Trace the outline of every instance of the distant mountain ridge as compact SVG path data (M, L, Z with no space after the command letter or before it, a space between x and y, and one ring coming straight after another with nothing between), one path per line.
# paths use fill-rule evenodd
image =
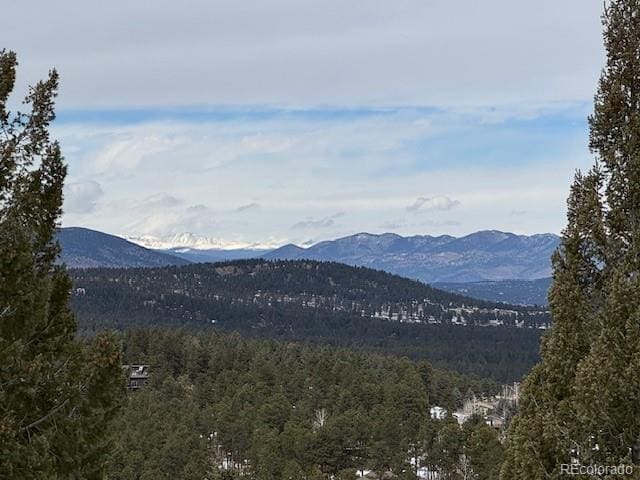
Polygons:
M229 241L219 238L195 234L190 232L184 232L176 234L157 237L151 235L133 236L123 235L123 238L146 248L156 250L169 250L188 249L196 251L235 251L245 250L249 251L256 250L264 252L272 250L280 246L281 242L252 243L237 241Z
M492 230L473 233L463 237L418 235L406 237L391 233L379 234L361 233L330 241L324 241L307 248L291 244L286 245L263 256L267 259L336 261L350 265L374 268L429 283L436 282L473 282L511 280L534 280L551 276L550 256L559 245L560 237L554 234L519 235Z
M480 299L497 302L503 302L518 305L537 305L544 306L548 305L548 292L552 282L551 276L534 280L512 280L490 281L460 283L436 282L431 285L436 288Z
M158 267L172 265L186 265L192 263L186 259L164 253L153 251L119 237L85 228L75 227L61 228L56 235L62 249L61 262L65 263L69 268L88 268L99 267L120 268L143 267Z
M202 249L181 247L166 249L160 249L156 251L185 259L193 263L202 263L228 261L236 260L260 258L271 251L271 249Z
M546 279L551 275L550 256L559 244L559 237L552 234L542 234L527 236L495 231L482 231L458 238L449 235L404 237L391 233L379 234L362 233L334 240L321 242L306 248L289 244L274 250L258 249L203 249L188 247L153 250L119 237L84 228L73 227L60 229L58 237L62 246L62 259L70 268L111 267L151 267L234 260L246 258L261 258L269 260L306 260L334 261L350 265L374 268L429 283L445 283L449 284ZM480 298L528 304L532 299L509 297L502 298L505 291L514 292L513 285L473 285L470 295L478 291ZM542 290L538 288L531 298L540 299ZM451 291L460 291L466 286L452 285ZM516 284L519 290L529 286Z

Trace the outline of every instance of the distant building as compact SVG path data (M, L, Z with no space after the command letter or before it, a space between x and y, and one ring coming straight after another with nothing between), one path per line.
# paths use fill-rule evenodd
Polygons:
M520 392L520 386L517 382L512 385L504 385L502 394L493 397L477 398L475 395L465 401L463 407L452 414L459 424L463 424L473 416L479 416L483 418L487 424L499 430L505 426L506 410L517 405Z
M499 430L503 428L504 422L504 420L502 416L495 414L490 414L485 417L485 420L486 424L490 426Z
M452 413L452 417L456 419L459 425L461 425L467 421L469 417L469 416L464 413L461 411L457 411Z
M150 365L140 364L133 364L131 365L123 365L123 371L125 372L127 380L127 390L136 390L143 387L148 384L149 374Z
M447 413L446 409L443 408L438 406L434 406L430 408L430 415L432 419L441 420L445 418L446 418Z

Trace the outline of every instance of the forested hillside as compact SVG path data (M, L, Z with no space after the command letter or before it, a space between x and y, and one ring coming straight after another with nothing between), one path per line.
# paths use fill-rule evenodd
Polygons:
M453 375L444 375L423 362L415 364L406 360L322 347L310 347L281 342L247 340L235 335L208 334L190 335L183 331L146 329L127 332L124 336L124 355L127 363L142 362L152 365L149 385L129 394L124 413L116 426L116 451L111 460L108 473L109 479L153 478L157 480L185 478L233 479L238 478L278 479L356 479L356 471L393 472L394 478L413 479L418 468L454 472L460 467L460 454L465 453L467 471L488 479L500 463L502 451L497 432L482 422L468 422L462 430L455 420L431 420L428 405L439 404L451 408L460 402L451 393L479 387Z
M552 281L551 277L532 280L512 280L492 281L461 283L433 283L434 287L447 291L490 301L504 302L519 305L533 305L548 306L548 294Z
M169 325L200 329L213 327L241 332L255 337L318 342L407 356L414 359L428 359L437 365L502 381L518 380L536 361L540 334L538 329L483 325L545 325L550 320L546 312L523 307L513 307L474 300L434 289L426 285L382 272L338 264L307 261L270 262L256 260L214 264L206 264L150 269L107 269L77 270L72 273L75 285L73 304L82 331L91 332L108 328L122 329L134 326Z

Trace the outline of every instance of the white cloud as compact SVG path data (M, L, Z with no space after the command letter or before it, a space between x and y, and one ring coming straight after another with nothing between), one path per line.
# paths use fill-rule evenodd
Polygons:
M419 197L410 205L406 207L406 211L413 213L437 211L448 211L460 205L460 202L444 195L439 195L432 197Z
M344 212L338 212L330 216L320 219L315 219L309 218L305 220L298 222L291 227L293 229L325 229L330 228L335 226L336 224L335 220L342 217L347 214Z
M99 183L94 181L89 180L80 182L68 183L65 187L64 211L68 214L88 214L95 210L97 201L104 193Z
M60 120L54 127L71 167L63 221L117 233L166 235L189 231L204 235L259 242L291 234L290 240L302 242L390 226L402 233L464 233L486 227L530 233L562 228L567 188L576 167L589 167L585 121L603 59L600 18L602 3L591 0L516 2L510 0L356 1L270 0L259 1L195 0L185 3L166 0L114 1L91 4L74 0L59 2L33 1L4 3L0 23L5 45L19 54L18 89L43 77L52 65L61 72ZM336 220L335 211L348 210L349 222ZM412 213L429 212L428 220Z
M427 220L421 223L422 228L426 226L428 227L434 227L439 228L446 227L444 228L458 227L462 225L462 223L458 221L454 220Z
M246 212L250 212L255 211L260 209L260 204L256 203L257 202L253 202L248 204L242 205L236 208L235 211L239 213Z
M324 229L335 226L335 221L330 218L317 219L319 220L310 219L298 222L294 224L291 228L294 229Z
M94 216L83 215L74 208L67 208L63 221L65 225L82 225L113 233L163 236L186 232L249 244L274 239L299 242L332 238L358 231L396 231L403 234L462 234L481 229L492 228L529 233L560 230L564 223L565 199L574 170L590 165L582 104L573 108L543 109L530 119L508 112L488 123L483 111L435 111L415 109L361 112L311 110L305 111L233 112L196 121L181 119L113 125L108 123L63 123L54 129L69 163L70 183L98 179L104 193L95 204ZM132 147L138 160L125 162L113 155L106 173L103 154L125 139ZM512 216L513 210L528 210L525 216ZM150 139L158 148L145 151Z
M90 5L79 0L60 2L37 0L30 2L4 2L0 26L6 47L17 51L21 61L21 82L34 82L55 65L62 74L61 106L65 108L104 107L142 105L306 105L532 105L574 100L590 100L603 58L600 18L602 2L591 0L540 0L536 2L515 2L511 0L407 1L273 0L237 2L222 0L194 0L185 4L170 0L140 1L114 0Z
M380 225L377 228L390 231L398 231L402 229L406 228L409 226L407 223L399 221L398 221L389 220L384 222Z
M407 231L411 234L416 231L424 230L426 228L424 227L441 229L444 228L452 228L462 226L461 222L449 219L441 220L432 220L428 219L420 222L413 222L401 220L388 220L377 226L377 230L382 231L399 232L403 232Z
M185 201L174 196L163 192L146 197L142 201L136 208L146 211L150 209L164 209L176 207L182 205Z

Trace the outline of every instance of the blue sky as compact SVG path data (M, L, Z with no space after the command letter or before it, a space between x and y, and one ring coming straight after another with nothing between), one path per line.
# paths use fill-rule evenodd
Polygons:
M559 232L564 225L565 199L575 169L588 169L593 160L587 150L587 118L603 57L599 18L602 2L580 0L548 1L527 5L500 0L371 2L286 0L256 2L192 1L183 3L117 0L89 9L84 2L72 0L60 5L36 1L42 15L31 18L32 4L10 1L0 21L0 44L17 52L20 60L19 89L43 76L51 65L59 69L62 79L55 130L70 166L63 224L85 226L128 236L166 237L185 232L216 238L223 246L274 245L286 242L309 243L362 231L461 235L482 229L500 229L522 233ZM33 35L20 35L27 23Z

